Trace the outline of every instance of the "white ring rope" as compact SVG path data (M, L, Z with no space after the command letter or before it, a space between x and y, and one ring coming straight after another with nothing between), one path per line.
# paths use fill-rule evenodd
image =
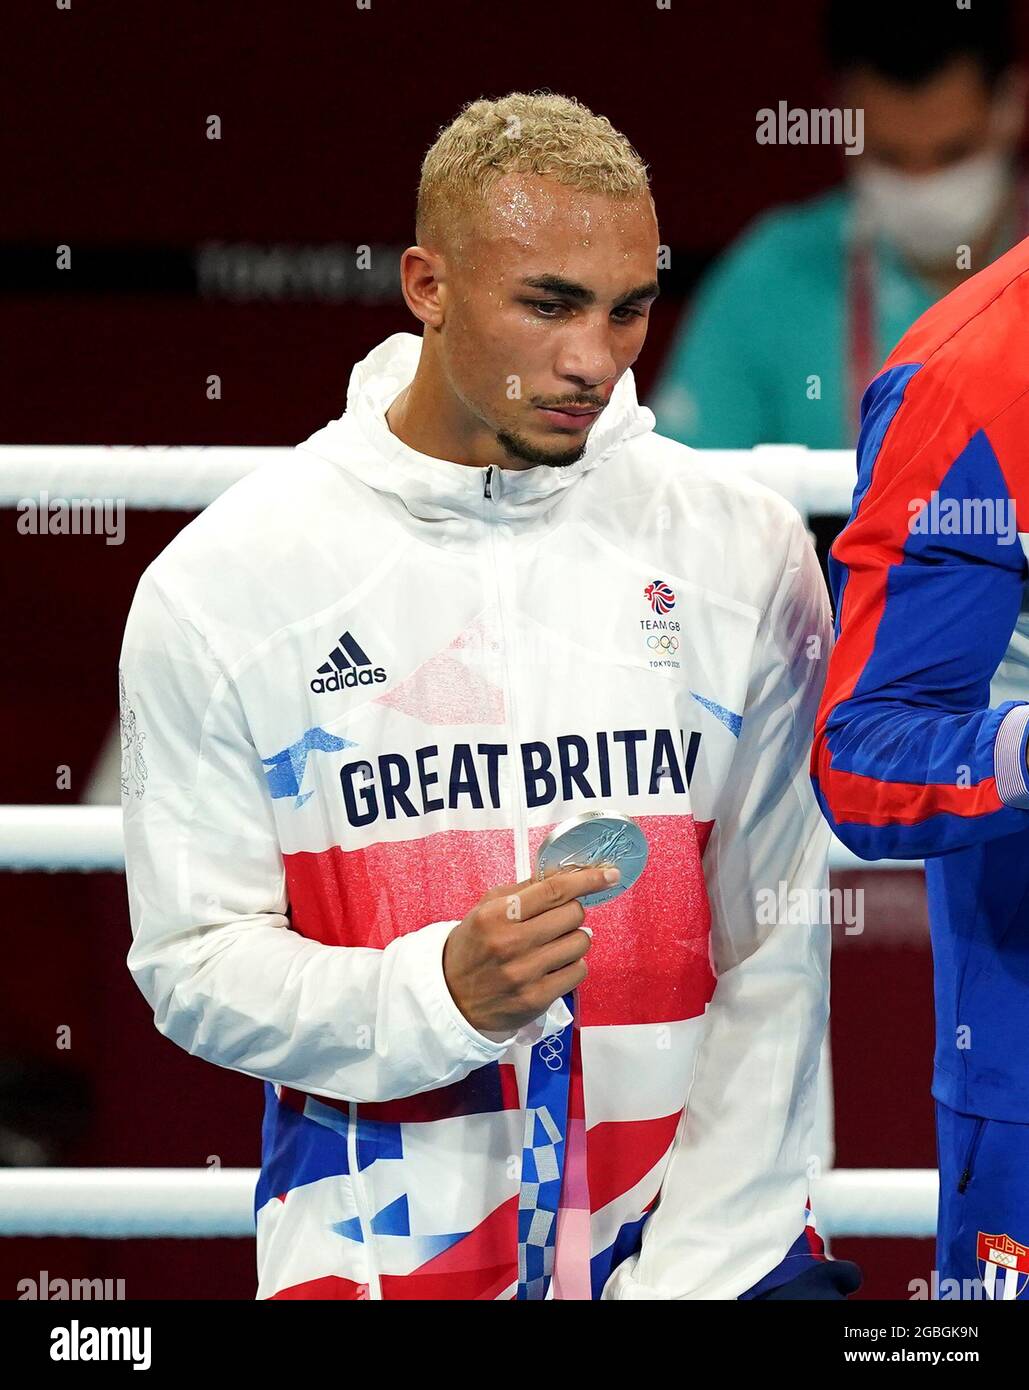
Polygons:
M198 1237L246 1237L254 1234L253 1203L258 1169L184 1169L168 1168L84 1169L0 1169L0 1236L129 1238ZM894 1170L835 1170L812 1182L812 1201L819 1233L832 1239L853 1236L930 1238L936 1233L938 1178L935 1169Z
M42 488L51 499L122 499L126 506L145 509L200 510L242 476L263 464L273 461L289 465L294 451L288 447L150 446L0 446L0 507L14 507L23 499L38 498ZM763 445L750 450L698 451L716 467L744 472L787 498L803 514L849 515L857 468L853 450L811 450L799 445Z
M68 806L26 805L0 805L0 871L94 871L125 872L121 810L119 806L94 806L76 804ZM921 869L921 860L883 860L869 862L861 859L838 840L833 841L830 854L830 867L835 871L856 869L866 872Z
M42 806L14 805L0 806L0 870L45 871L102 871L125 872L121 807L115 806L94 806L74 804L67 806Z
M263 463L272 461L289 462L292 452L291 448L146 446L0 446L0 507L14 507L24 499L37 499L43 489L50 499L122 499L127 508L201 511L229 486Z

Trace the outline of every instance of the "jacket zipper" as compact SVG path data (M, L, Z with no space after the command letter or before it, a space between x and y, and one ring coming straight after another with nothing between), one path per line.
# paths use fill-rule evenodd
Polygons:
M974 1162L986 1123L986 1118L978 1118L966 1158L964 1169L959 1180L957 1188L958 1193L964 1193L973 1175Z
M347 1137L348 1164L366 1258L368 1281L368 1301L382 1300L380 1275L376 1258L371 1218L366 1206L364 1189L358 1166L357 1130L358 1126L358 1104L352 1101L348 1108L349 1119Z
M505 685L510 702L509 721L512 743L518 755L514 773L515 847L515 877L518 882L529 877L531 871L527 832L527 809L523 792L523 772L517 735L518 713L513 681L511 675L510 648L505 621L503 590L497 558L497 545L494 526L486 508L486 523L489 529L491 553L494 568L503 655ZM488 502L496 503L493 493L494 466L490 464L485 471L483 497ZM572 992L572 1015L578 1018L578 989ZM554 1287L552 1281L546 1295L553 1299ZM509 630L513 640L515 629L513 621ZM535 1046L540 1046L551 1038L542 1038ZM570 1037L570 1045L575 1045Z
M509 702L509 722L515 754L520 752L517 736L517 707L511 670L510 645L498 559L495 526L486 508L486 516L496 588L502 647L505 686ZM516 880L520 881L528 877L530 872L527 842L527 812L521 792L521 766L519 758L514 771L515 852ZM496 504L493 488L495 466L491 465L485 469L483 498ZM511 638L514 633L513 623L510 628Z
M376 1258L371 1218L366 1206L364 1187L358 1168L357 1142L358 1108L356 1102L349 1105L348 1146L348 1163L367 1262L369 1301L382 1299L381 1280ZM511 725L514 730L514 702L510 674L508 647L504 631L502 588L499 575L494 528L487 511L487 519L500 618L501 638L504 649L504 672L508 690L511 694ZM515 801L516 821L516 865L523 863L522 850L525 817L521 797L516 793ZM483 497L487 501L495 501L492 489L494 464L485 469ZM517 875L519 879L527 877L527 873L519 867Z

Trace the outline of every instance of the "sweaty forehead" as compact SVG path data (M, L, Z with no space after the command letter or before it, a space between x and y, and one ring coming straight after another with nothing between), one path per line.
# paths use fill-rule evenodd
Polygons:
M531 254L546 249L579 245L624 243L626 249L646 242L654 233L653 218L648 198L613 198L600 193L573 188L554 179L534 175L513 173L501 177L485 195L484 206L475 220L475 239L485 248L507 255Z

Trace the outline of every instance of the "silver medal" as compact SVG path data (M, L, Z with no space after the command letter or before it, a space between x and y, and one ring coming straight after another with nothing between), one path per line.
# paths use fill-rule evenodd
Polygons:
M541 880L547 870L557 867L563 869L610 862L619 868L621 875L619 883L579 898L585 908L608 902L633 886L646 866L649 848L643 832L632 818L614 808L579 814L555 826L539 847L536 864L536 878Z

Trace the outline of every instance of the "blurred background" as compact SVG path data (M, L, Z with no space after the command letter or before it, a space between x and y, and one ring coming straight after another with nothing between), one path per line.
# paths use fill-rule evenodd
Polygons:
M705 449L782 442L853 449L859 391L910 323L933 301L1029 232L1022 165L1029 8L978 0L967 10L948 0L826 4L819 0L735 3L551 0L496 8L466 0L310 0L304 3L7 3L0 139L5 179L0 251L2 444L294 444L342 412L351 365L390 333L417 329L398 294L397 255L412 239L420 158L440 128L470 99L544 87L579 98L622 129L649 163L668 265L635 377L663 432ZM0 1004L0 1166L251 1166L259 1163L261 1084L191 1058L160 1036L123 963L130 939L124 880L114 874L5 874L5 965ZM117 661L124 621L139 573L190 517L132 511L121 547L94 536L18 536L8 511L0 560L4 613L0 803L117 802ZM838 1167L934 1167L931 1096L932 982L921 872L840 874L836 885L865 889L865 931L835 936L832 1029ZM252 1241L57 1241L0 1239L0 1298L14 1298L20 1277L125 1278L128 1298L252 1298L255 1284ZM932 1241L838 1240L832 1250L864 1267L863 1297L901 1299L934 1267ZM816 142L791 111L861 109L862 131L841 121L835 142ZM813 518L822 557L841 517ZM371 248L369 270L354 268L360 246ZM70 269L56 269L58 246L70 247ZM209 375L221 377L221 399L208 399Z

